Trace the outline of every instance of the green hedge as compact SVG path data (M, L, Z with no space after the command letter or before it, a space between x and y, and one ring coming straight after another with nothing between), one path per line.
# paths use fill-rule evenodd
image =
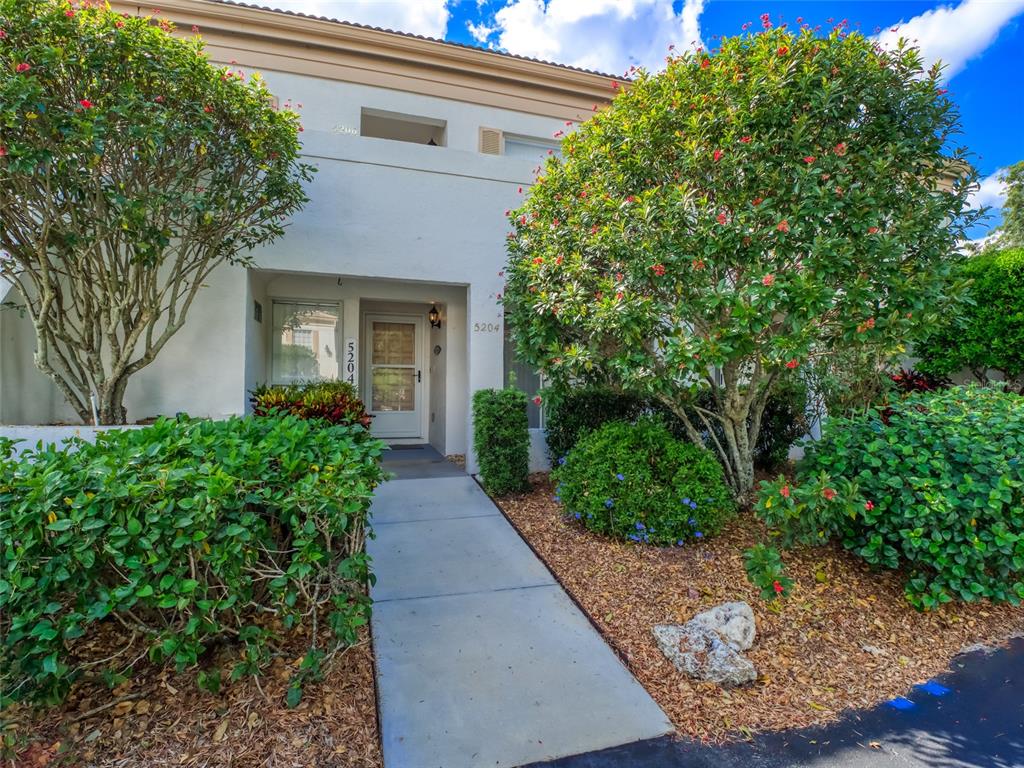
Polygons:
M768 524L782 531L789 543L820 543L834 538L873 565L908 569L906 596L914 606L927 609L955 599L971 601L981 598L1015 603L1024 598L1024 399L1016 394L974 386L915 393L861 416L828 420L821 440L809 445L794 483L783 477L762 486L757 509Z
M686 433L681 421L661 403L635 394L621 392L605 386L591 385L564 391L551 391L546 396L545 432L549 455L553 463L566 456L581 438L607 423L617 421L632 423L647 415L657 415L676 437L685 437ZM810 425L806 416L807 400L807 387L798 377L790 377L777 382L762 417L762 427L755 450L755 463L759 469L773 469L787 461L789 448L795 441L807 433ZM711 395L705 392L700 401L705 408L712 409ZM724 432L718 429L719 440L724 442Z
M631 541L667 545L680 545L715 533L734 512L732 496L724 481L722 468L713 454L686 441L675 438L661 420L645 417L634 423L611 422L586 435L553 471L553 478L557 484L557 499L571 516L591 530Z
M483 484L490 494L502 495L527 489L528 485L529 459L529 431L526 394L516 388L478 390L473 397L474 431L474 446Z
M84 670L76 660L76 646L88 643L99 622L117 619L142 637L154 663L173 663L179 669L193 665L211 644L225 639L239 644L234 676L257 673L269 660L269 646L283 630L330 626L341 643L351 643L369 615L369 565L363 548L371 493L384 478L378 462L384 447L359 426L337 426L287 416L235 418L224 421L161 420L146 429L102 432L94 445L76 440L70 451L48 447L13 458L9 443L0 447L0 691L5 699L59 700ZM302 678L316 673L321 651L311 651L288 693L292 704L301 693ZM215 672L200 676L209 686L220 682Z
M968 370L983 379L988 369L1000 371L1008 381L1016 380L1018 388L1024 384L1021 380L1024 375L1024 248L1001 251L985 252L966 261L959 269L956 278L973 281L968 290L969 303L924 342L915 346L915 353L921 357L919 368L928 373L945 376Z

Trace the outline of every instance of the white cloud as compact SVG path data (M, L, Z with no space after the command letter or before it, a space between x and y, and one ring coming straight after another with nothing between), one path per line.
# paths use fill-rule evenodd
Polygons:
M701 44L699 21L705 0L686 0L679 14L674 11L672 0L546 0L509 0L507 5L494 14L498 46L512 53L604 72L623 72L633 65L655 70L662 66L671 44L682 50L692 43Z
M1024 0L964 0L955 6L949 5L939 6L898 24L877 36L883 46L890 48L902 37L914 42L921 49L925 70L939 59L945 64L944 77L948 80L965 67L969 60L979 55L993 42L1004 25L1024 10Z
M973 207L989 206L995 209L1001 208L1005 201L1007 193L1007 186L1004 180L1004 175L1007 169L1003 168L982 179L979 184L979 188L971 194L971 203Z
M489 26L484 23L475 24L467 21L466 26L472 37L480 44L486 44L491 36L497 31L496 27Z
M443 39L446 33L450 14L447 0L246 0L251 3L366 25Z

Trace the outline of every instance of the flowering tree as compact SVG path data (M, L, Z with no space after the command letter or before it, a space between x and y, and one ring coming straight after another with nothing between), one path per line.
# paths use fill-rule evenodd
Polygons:
M306 202L303 186L314 170L299 161L298 117L275 109L264 83L207 63L199 38L175 39L169 22L117 15L103 2L55 0L0 0L0 252L0 275L17 286L37 336L36 365L53 380L83 420L91 421L90 394L97 395L101 423L125 423L123 400L129 377L148 365L183 324L196 295L213 270L225 262L246 263L248 249L282 235L282 221Z
M714 54L696 51L670 57L662 74L642 73L614 101L563 141L564 159L551 158L521 207L511 215L505 307L519 355L558 384L596 379L658 398L682 419L692 441L713 443L735 493L744 494L753 487L753 454L766 401L774 386L816 358L844 347L868 344L894 351L942 308L944 279L956 257L956 243L975 216L966 200L977 175L950 141L958 126L958 112L940 87L939 68L923 73L918 52L905 46L888 53L841 27L825 37L773 27L765 16L763 32L726 39Z

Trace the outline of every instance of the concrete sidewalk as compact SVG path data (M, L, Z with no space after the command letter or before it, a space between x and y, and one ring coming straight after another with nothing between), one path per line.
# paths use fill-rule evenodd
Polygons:
M371 508L376 537L367 544L377 578L372 623L385 768L465 768L513 766L606 748L670 733L672 725L473 479L434 463L435 475L405 451L389 455L386 465L399 476L381 487Z

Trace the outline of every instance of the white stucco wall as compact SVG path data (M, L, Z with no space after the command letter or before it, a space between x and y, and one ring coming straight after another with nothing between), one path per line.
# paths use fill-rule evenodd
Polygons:
M503 316L497 297L503 285L505 210L517 206L539 160L483 155L477 151L481 126L546 139L566 127L560 120L396 91L273 72L262 73L281 102L302 103L304 155L320 169L309 189L310 203L292 221L284 238L253 253L257 269L322 276L290 287L285 278L226 266L217 271L194 305L187 326L165 348L155 363L131 381L127 397L130 420L180 411L215 417L246 410L248 389L264 379L272 295L310 298L333 295L345 298L344 335L358 325L358 304L346 292L350 286L366 299L446 303L444 427L431 430L431 439L443 441L446 453L470 453L469 401L473 390L503 385ZM28 321L0 317L0 422L42 423L73 418L52 385L32 368L33 335ZM357 136L362 107L446 120L446 147L433 147ZM254 299L264 304L262 329L252 319ZM335 292L337 277L343 277L343 288ZM396 280L409 283L399 290Z

